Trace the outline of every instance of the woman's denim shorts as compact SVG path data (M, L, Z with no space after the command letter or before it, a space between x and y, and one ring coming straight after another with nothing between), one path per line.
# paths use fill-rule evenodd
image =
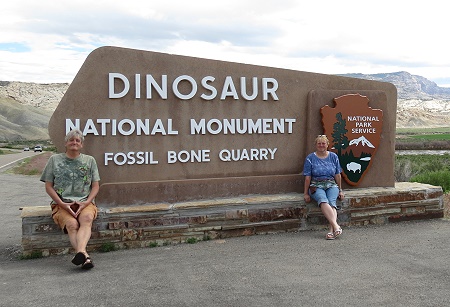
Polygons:
M317 188L315 192L311 194L310 192L310 196L317 202L319 208L321 203L327 203L331 206L337 209L336 201L339 195L339 188L337 187L331 187L325 190L324 190L320 188Z

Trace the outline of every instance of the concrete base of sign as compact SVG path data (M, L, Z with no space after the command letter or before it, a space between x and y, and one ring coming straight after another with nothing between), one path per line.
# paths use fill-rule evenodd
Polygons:
M101 250L105 246L119 248L138 248L212 239L216 239L278 232L323 229L327 224L316 203L305 204L302 193L288 193L273 195L251 195L227 198L171 203L157 203L145 205L125 206L109 208L100 207L98 219L94 223L92 237L88 246L89 251ZM425 184L401 182L391 188L379 187L375 188L353 189L346 191L346 199L341 203L342 207L339 211L339 220L342 227L389 223L410 220L443 218L443 192L441 187ZM24 255L40 252L44 256L72 253L67 236L58 229L51 218L51 212L49 206L22 207L22 246Z
M126 207L164 202L171 203L176 203L195 200L237 197L241 195L246 195L259 194L258 191L264 191L265 194L302 193L303 179L303 175L297 174L289 175L253 176L180 180L172 180L149 182L109 183L102 185L96 200L99 207L108 207L126 206Z

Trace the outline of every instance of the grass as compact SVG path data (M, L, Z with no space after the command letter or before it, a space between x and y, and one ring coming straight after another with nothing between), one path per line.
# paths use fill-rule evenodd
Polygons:
M427 134L444 133L449 134L450 132L450 127L437 127L435 128L397 128L396 130L396 134L399 135L410 135Z
M153 248L158 247L158 243L156 242L151 242L151 244L150 242L148 246L151 248Z
M421 150L425 149L432 150L445 150L450 149L450 127L441 127L437 128L400 128L396 129L396 143L395 148L398 150Z
M450 133L444 133L440 134L431 134L415 135L409 136L414 139L433 141L434 140L450 140Z
M10 154L17 153L16 151L5 149L0 149L0 155Z
M41 170L40 170L36 168L30 168L29 165L32 159L33 158L26 158L13 168L12 172L16 174L27 175L37 175L41 173Z
M42 251L34 251L29 254L25 255L23 253L20 257L20 260L27 260L34 259L43 258L43 254Z
M117 246L113 243L110 242L106 242L101 245L99 251L104 253L118 250Z
M194 244L198 242L198 239L194 237L189 237L191 238L186 239L186 243L190 244Z

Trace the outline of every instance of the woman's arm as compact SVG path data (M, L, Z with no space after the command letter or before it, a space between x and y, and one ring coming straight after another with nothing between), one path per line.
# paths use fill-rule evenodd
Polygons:
M311 176L305 176L304 185L304 198L305 202L309 203L311 200L309 193L308 194L310 184L311 182Z
M339 196L338 196L341 201L344 197L344 194L342 190L342 179L341 174L335 174L334 178L337 185L338 185L339 191Z

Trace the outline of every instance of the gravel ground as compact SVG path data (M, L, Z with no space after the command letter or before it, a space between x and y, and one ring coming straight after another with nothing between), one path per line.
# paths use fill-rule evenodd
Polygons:
M1 229L0 236L0 250L2 259L15 257L20 250L21 242L22 224L20 216L21 213L20 208L26 206L42 205L49 204L50 200L44 189L44 183L39 181L39 176L33 176L17 175L0 173L0 193L1 197L0 202L0 207L2 211L0 225Z
M81 270L70 263L71 255L57 256L31 260L17 260L20 249L21 231L20 207L47 204L49 199L38 176L25 176L2 173L0 177L0 209L0 250L0 294L2 306L189 306L216 306L221 307L240 306L359 306L445 306L449 303L450 274L448 258L450 254L450 222L445 219L397 223L389 225L345 228L342 237L333 241L324 240L324 231L307 231L235 238L153 248L123 250L107 253L92 253L96 267L89 271Z

